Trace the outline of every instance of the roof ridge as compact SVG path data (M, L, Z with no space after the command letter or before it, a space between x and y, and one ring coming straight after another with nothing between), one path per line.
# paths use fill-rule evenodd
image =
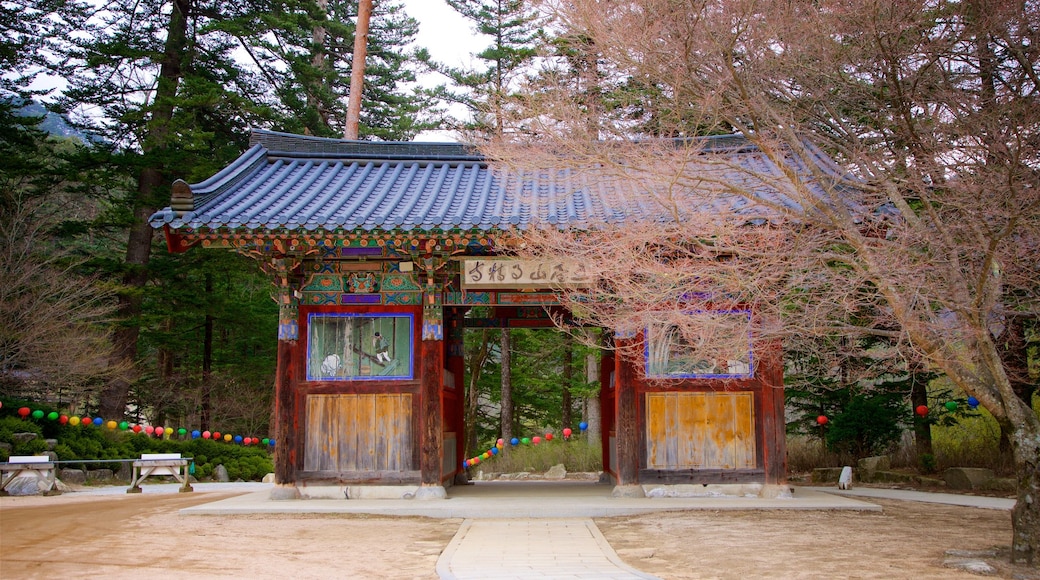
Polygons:
M350 140L300 135L253 128L250 135L250 145L260 145L269 151L271 155L293 157L304 155L326 158L341 156L356 158L367 158L415 160L425 159L443 161L455 160L466 161L484 161L484 157L475 146L459 143L426 142L374 141Z

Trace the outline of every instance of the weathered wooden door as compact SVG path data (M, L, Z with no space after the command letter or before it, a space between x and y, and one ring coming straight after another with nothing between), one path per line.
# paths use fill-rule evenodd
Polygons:
M647 468L652 469L750 469L756 467L753 394L749 392L670 392L666 393L647 393L646 398L646 424Z
M361 471L413 471L412 432L412 394L347 394L311 395L307 397L304 466L304 471L346 472Z

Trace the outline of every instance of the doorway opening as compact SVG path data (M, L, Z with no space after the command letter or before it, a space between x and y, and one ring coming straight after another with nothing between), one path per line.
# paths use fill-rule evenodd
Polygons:
M497 484L485 487L491 495L521 493L526 485L541 492L598 494L604 466L604 447L602 403L604 350L591 345L601 344L601 330L581 328L565 331L553 327L543 312L542 327L507 327L496 318L497 325L488 324L478 311L468 316L464 339L463 454L459 461L465 475L460 482ZM455 494L473 494L472 489L460 489Z

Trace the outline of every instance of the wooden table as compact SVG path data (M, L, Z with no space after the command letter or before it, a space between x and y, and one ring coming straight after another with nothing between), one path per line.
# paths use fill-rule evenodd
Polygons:
M161 476L170 475L182 484L179 492L192 492L193 490L189 482L188 465L188 460L181 457L179 453L142 454L141 459L133 461L133 468L131 484L126 493L141 493L140 483L150 476Z
M8 462L0 465L0 495L6 496L10 494L6 489L16 478L22 475L34 475L42 485L38 483L41 493L45 495L57 495L61 492L55 488L56 472L55 464L46 456L11 456Z

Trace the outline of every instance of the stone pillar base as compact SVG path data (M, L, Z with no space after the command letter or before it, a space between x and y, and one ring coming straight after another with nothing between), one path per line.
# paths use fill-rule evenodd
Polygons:
M280 500L297 500L302 498L299 491L295 485L278 484L271 490L269 498L272 500L282 501Z
M431 500L446 499L447 497L446 489L441 485L431 486L423 485L418 488L415 493L414 499L419 500Z
M642 498L646 497L643 487L637 484L635 485L615 485L611 493L611 497L616 498Z

